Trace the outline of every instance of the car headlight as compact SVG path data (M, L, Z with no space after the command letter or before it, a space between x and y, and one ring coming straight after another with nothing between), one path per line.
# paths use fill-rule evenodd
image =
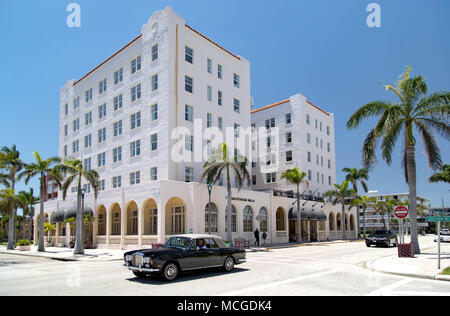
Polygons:
M152 263L152 259L149 257L144 257L143 260L144 263L147 264L151 264Z
M128 261L132 261L133 259L133 255L126 255L125 260Z

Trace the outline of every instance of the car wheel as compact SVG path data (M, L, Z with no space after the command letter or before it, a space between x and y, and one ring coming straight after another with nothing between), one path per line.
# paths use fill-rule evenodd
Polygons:
M234 270L234 259L232 257L228 257L225 261L224 263L224 267L225 271L230 272Z
M178 266L174 263L168 263L164 268L162 274L163 279L167 281L171 281L175 279L178 275L178 270L179 272Z
M366 244L367 247L371 247L371 244L367 243Z
M146 273L133 271L133 273L136 277L141 278L145 278L147 276Z

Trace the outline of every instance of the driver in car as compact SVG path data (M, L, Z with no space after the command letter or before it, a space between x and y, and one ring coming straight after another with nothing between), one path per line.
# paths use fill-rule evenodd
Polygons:
M197 239L197 247L201 249L206 249L207 247L206 248L206 243L204 239Z

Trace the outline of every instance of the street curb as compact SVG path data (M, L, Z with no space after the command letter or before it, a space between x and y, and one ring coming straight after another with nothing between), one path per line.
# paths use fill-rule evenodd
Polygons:
M297 244L290 245L282 246L284 245L273 247L269 247L265 248L268 250L281 249L291 248L304 247L316 246L327 245L334 244L332 245L341 244L358 242L362 242L365 240L347 240L349 241L333 242L328 242L330 241L324 242L311 243Z
M450 283L450 275L443 275L439 274L435 276L435 280L445 281L449 281Z
M67 262L80 261L80 260L72 258L66 258L52 257L44 256L33 254L18 253L14 252L4 251L0 251L0 254L16 255L21 256L30 257L47 259L50 260L63 261Z

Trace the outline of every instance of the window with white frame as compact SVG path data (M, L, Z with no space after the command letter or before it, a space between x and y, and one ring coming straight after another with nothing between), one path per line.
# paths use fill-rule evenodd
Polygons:
M207 61L207 71L208 73L212 73L212 60L208 58Z
M185 105L185 120L191 122L193 122L193 107L189 105Z
M153 104L151 107L151 120L154 121L158 119L158 104Z
M140 171L138 171L130 173L130 185L140 184L138 183L140 183Z
M312 171L310 170L308 170L308 181L312 181Z
M307 154L307 161L310 162L311 162L311 152L308 151Z
M91 158L86 158L85 160L84 158L84 162L83 164L84 170L91 170Z
M331 150L331 144L329 143L327 143L327 152L330 152Z
M158 44L156 44L152 46L152 61L154 61L158 59Z
M103 104L98 107L99 120L100 119L101 119L106 116L106 103Z
M123 68L120 68L120 69L114 72L114 83L115 85L122 81L123 81Z
M133 102L141 98L141 84L137 84L137 85L131 88L131 101Z
M306 122L309 126L310 124L310 116L308 113L306 116Z
M139 112L132 114L130 119L131 123L131 130L135 129L141 126L141 113L139 110Z
M239 138L240 136L240 125L235 123L234 126L234 136L235 138Z
M193 135L185 135L185 150L193 152L194 150L194 139Z
M328 126L326 127L327 133L327 135L330 135L330 127Z
M141 69L141 56L138 56L138 57L132 60L131 63L131 73L133 74Z
M223 72L222 74L223 68L222 70L222 65L219 64L217 68L217 75L219 79L222 79L223 77Z
M240 112L240 101L238 99L234 99L233 101L234 107L234 111L238 113Z
M240 76L238 74L234 73L233 76L233 85L238 88L240 87Z
M130 143L130 157L136 157L140 155L141 149L140 150L141 143L140 145L140 140L137 140Z
M80 97L77 97L73 99L73 109L75 110L79 108L80 104Z
M208 101L212 101L212 88L211 86L207 86L207 99Z
M64 128L64 136L68 136L68 125L65 125Z
M157 173L157 167L152 167L151 170L151 181L157 181L158 178Z
M328 159L328 165L327 163L328 169L331 169L331 161L332 160Z
M211 128L212 126L212 115L211 113L207 113L207 128Z
M287 151L286 154L286 162L291 162L293 159L292 151Z
M192 49L187 46L185 46L185 61L189 62L189 63L193 64L194 58L194 53L193 49Z
M310 144L311 144L311 137L310 133L307 133L307 143Z
M106 128L101 128L103 129L98 130L98 143L102 143L106 141Z
M88 102L91 100L92 100L93 95L92 90L92 88L91 88L85 91L85 101Z
M122 120L119 120L121 121L115 122L113 124L113 132L114 136L117 136L122 134Z
M116 111L122 108L123 104L123 95L121 94L115 97L114 98L114 111Z
M68 107L70 106L66 103L64 106L64 111L65 115L68 115L68 110L69 112Z
M151 137L151 151L156 151L158 148L158 134L152 134Z
M67 157L68 153L67 145L64 145L64 157Z
M223 121L222 117L219 117L218 120L218 127L221 132L223 129Z
M286 115L285 113L285 123L287 124L291 124L292 120L291 115L291 113L287 113Z
M223 96L222 91L218 91L218 105L221 106L223 105Z
M292 143L292 132L287 132L286 135L286 143L288 144Z
M185 91L192 93L193 93L193 78L189 77L190 76L185 76Z
M193 168L187 167L185 169L185 182L192 182L193 180Z
M92 145L92 135L90 134L88 135L86 135L85 138L85 148L90 148Z
M104 180L100 180L99 183L99 191L104 191L105 189L105 180L103 179ZM103 235L105 234L104 232Z
M156 75L153 75L151 79L151 83L152 91L156 91L158 88L158 74L154 74Z
M122 147L120 146L121 147L113 148L113 161L114 163L118 162L122 160Z
M92 111L91 111L85 114L85 125L87 126L91 124L92 122Z
M276 181L276 173L267 173L266 176L266 182L269 183L275 183Z
M275 118L270 118L272 119L268 119L265 121L265 125L266 129L274 128L275 126Z
M112 178L113 188L120 188L121 186L121 176L117 176Z
M104 152L105 153L101 153L97 155L97 163L98 161L97 166L98 168L103 167L106 165L106 153Z
M73 132L75 132L79 130L80 128L80 126L79 119L77 119L73 121Z
M107 88L107 80L106 78L104 79L103 80L99 82L98 87L99 94L101 94L105 92L106 92Z
M74 154L78 152L79 150L79 140L75 140L77 141L73 141L72 146L73 144L73 152Z

